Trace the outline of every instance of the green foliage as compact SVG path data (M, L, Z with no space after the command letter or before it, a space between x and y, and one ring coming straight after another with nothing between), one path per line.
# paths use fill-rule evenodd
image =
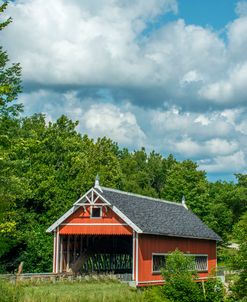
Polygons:
M142 292L132 289L127 285L112 281L96 281L88 280L90 281L71 282L61 281L56 283L40 282L35 283L31 282L21 282L16 286L6 282L0 282L0 302L52 302L56 301L63 302L102 302L106 301L113 302L123 302L127 301L132 302L144 302L144 296Z
M82 136L76 132L77 122L73 122L63 115L54 123L46 124L44 116L39 114L21 120L18 125L9 129L11 140L9 145L4 148L6 163L6 173L2 175L2 180L9 184L4 186L3 197L7 201L3 212L5 217L12 217L13 224L8 224L10 232L6 233L6 225L2 220L2 225L5 232L4 237L8 239L10 244L4 244L0 257L0 268L12 271L17 266L19 261L24 261L24 271L50 271L52 255L51 237L45 233L45 229L60 216L87 190L93 185L96 173L100 173L101 181L107 186L117 186L121 177L121 170L118 158L118 147L110 140L105 138L99 139L95 142L86 136ZM12 176L16 180L11 187L9 181ZM18 126L18 136L14 135Z
M25 250L20 258L20 261L23 261L25 266L25 270L29 272L46 272L52 271L52 262L49 260L52 259L53 247L53 239L50 235L48 238L44 227L39 225L35 225L34 224L32 228L30 223L25 233L24 233L26 238L22 238L26 245Z
M178 250L176 250L169 255L166 259L166 263L165 268L162 269L162 274L164 278L165 282L162 290L148 292L148 297L154 297L158 301L162 301L163 298L169 299L169 301L178 302L198 302L202 301L209 302L224 302L224 290L223 285L220 280L212 276L204 283L196 282L196 280L198 277L196 272L194 269L194 260L192 256L187 256Z
M235 256L232 260L232 268L239 271L238 279L237 280L234 284L231 289L233 292L233 297L240 300L241 299L246 299L247 301L247 239L246 241L247 235L247 212L245 212L245 213L237 224L235 225L234 230L234 237L237 241L239 244L239 249Z
M195 163L190 160L186 160L180 163L178 162L173 163L167 171L166 180L164 187L162 191L162 197L169 200L180 202L184 194L186 202L193 211L197 214L202 217L207 210L207 206L206 199L208 195L208 184L205 172L196 170L198 167L196 163Z
M3 50L0 45L0 118L8 116L17 116L22 109L22 104L10 104L16 99L18 95L21 91L21 68L19 64L13 64L10 66L8 65L9 61L7 53ZM0 23L0 31L6 27L13 19L9 18L5 21ZM0 17L7 7L7 2L4 2L0 7Z
M230 240L230 235L232 231L233 225L238 222L239 219L246 209L247 205L247 189L239 181L237 184L225 182L219 182L209 184L209 188L207 200L208 205L208 209L203 219L206 223L220 235L224 241Z
M22 299L23 295L23 292L21 288L17 286L15 286L6 281L0 280L0 302L18 302Z
M162 275L165 279L165 283L163 287L163 292L165 296L171 301L178 302L195 302L204 301L202 293L198 283L195 282L195 278L198 276L194 270L194 261L192 256L188 257L178 250L176 250L169 255L166 260L166 266L162 271Z
M150 288L149 288L144 291L144 301L147 302L169 302L169 301L165 296L164 298L163 288L160 286L155 286Z
M4 160L0 161L2 172L0 176L0 196L2 200L0 216L0 270L11 271L17 268L19 262L24 261L24 271L49 271L52 263L51 237L45 233L45 229L71 207L74 202L93 185L95 176L99 172L101 184L108 186L151 196L174 200L180 202L182 195L185 194L187 203L205 221L225 239L231 231L233 223L239 214L233 206L235 192L241 192L244 205L244 191L240 184L229 184L223 183L209 184L204 173L197 171L197 166L191 161L178 162L171 155L166 158L152 151L149 155L144 149L130 153L127 149L121 149L109 139L103 138L94 141L85 135L81 136L76 130L78 123L72 121L65 116L61 116L56 122L46 124L44 115L36 114L22 119L9 118L0 124L0 129L6 130L7 137L0 149ZM228 196L232 196L231 203Z
M0 31L8 25L12 20L13 19L9 18L5 21L4 22L0 22ZM8 3L6 0L1 6L0 4L0 15L6 10Z
M236 249L230 248L225 245L221 244L223 245L218 245L217 250L217 265L221 267L228 267L230 262L232 261L233 257L235 257L236 251L237 253Z
M14 240L16 228L16 224L15 217L16 213L14 209L17 191L20 189L20 181L13 171L16 163L12 161L10 156L13 140L12 142L13 135L16 129L18 122L16 118L22 109L22 105L11 103L16 100L18 94L21 90L21 85L20 74L21 70L19 64L8 65L9 61L7 53L2 50L0 46L0 172L1 170L0 177L0 257L9 252ZM11 22L11 17L5 21L0 23L0 31ZM0 5L0 18L7 7L7 2Z
M224 288L222 283L221 280L218 279L213 277L209 278L204 284L205 288L205 301L210 302L220 302L224 301Z

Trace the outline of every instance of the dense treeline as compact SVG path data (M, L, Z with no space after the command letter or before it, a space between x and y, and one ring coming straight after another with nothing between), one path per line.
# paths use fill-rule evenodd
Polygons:
M4 201L2 210L4 215L0 223L1 241L1 271L15 269L20 261L25 261L25 271L46 271L51 269L52 245L50 236L45 233L45 229L68 209L76 199L93 185L96 173L99 173L102 185L179 202L184 194L188 206L197 214L226 241L231 233L234 225L246 209L247 192L246 175L237 175L237 184L222 182L210 183L206 177L206 173L197 169L197 164L189 160L179 162L171 155L166 158L154 152L147 154L144 148L130 153L127 149L122 149L109 139L103 138L94 141L86 136L82 136L75 129L77 124L62 115L56 122L47 124L44 115L38 114L24 119L10 117L2 119L0 124L2 142L1 151L1 197Z
M165 157L155 152L147 153L144 148L133 152L121 148L112 140L105 138L100 138L95 141L86 135L81 135L76 129L78 122L74 122L62 115L57 121L47 123L44 114L36 114L32 116L21 118L22 105L15 102L21 89L20 66L17 64L9 65L7 53L0 49L0 200L0 272L11 271L15 270L20 262L24 261L24 270L32 272L42 272L51 270L52 258L52 237L45 233L46 228L67 210L77 198L93 185L96 174L99 173L102 185L151 196L179 202L185 196L187 205L193 211L222 237L225 242L232 240L231 235L233 230L247 209L247 175L238 174L236 183L226 182L209 183L205 172L198 170L197 164L190 160L179 162L171 155ZM1 31L11 20L0 24ZM0 14L7 5L3 4L0 8Z

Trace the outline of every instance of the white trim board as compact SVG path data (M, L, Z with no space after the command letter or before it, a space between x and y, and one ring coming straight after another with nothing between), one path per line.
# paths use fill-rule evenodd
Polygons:
M128 224L126 223L61 223L62 226L128 226Z
M138 236L138 233L136 233L136 246L135 244L136 250L136 264L135 262L136 268L136 277L135 275L136 279L135 277L136 281L136 285L138 285L138 277L139 267L138 265L139 259L138 255L139 251Z
M139 281L137 285L140 284L145 284L148 283L146 284L151 283L159 283L163 282L164 284L165 280L164 279L162 280L155 280L143 281ZM206 280L210 277L198 277L200 278L196 278L195 280Z
M131 227L138 233L142 233L142 230L137 226L126 216L115 206L113 206L112 210L121 218Z
M46 231L47 233L48 231L48 233L53 231L65 220L76 211L79 207L77 206L72 206L67 212L51 225Z
M163 282L163 283L166 281L162 280L152 280L148 281L139 281L137 285L139 284L152 283L159 283Z
M132 281L134 281L135 273L134 269L135 267L135 232L133 229L132 238Z

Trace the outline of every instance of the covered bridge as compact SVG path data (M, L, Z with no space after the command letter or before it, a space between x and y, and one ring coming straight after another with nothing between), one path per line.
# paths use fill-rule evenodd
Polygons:
M80 273L101 272L110 272L130 275L133 282L138 286L163 283L160 270L165 263L165 257L177 248L187 254L195 256L195 266L201 279L205 279L212 269L216 268L217 263L216 254L216 242L221 239L217 234L206 226L197 216L187 209L185 203L176 203L121 191L109 188L101 187L96 179L95 186L83 195L67 212L48 228L47 232L54 232L53 269L54 273L68 272L72 271Z

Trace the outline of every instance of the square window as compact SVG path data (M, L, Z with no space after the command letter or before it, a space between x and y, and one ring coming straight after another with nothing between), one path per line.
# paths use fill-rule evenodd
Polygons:
M194 267L197 272L208 271L208 256L206 255L202 255L184 254L187 256L192 256L194 260ZM160 273L162 268L164 268L166 264L166 256L168 256L168 254L153 254L152 257L152 272L155 273Z
M160 272L162 268L166 267L165 266L166 259L165 255L153 255L153 270L154 274L156 272Z
M196 255L195 258L195 267L196 271L200 272L201 271L207 271L208 269L207 261L208 262L207 256L201 255Z
M102 213L101 212L101 208L91 208L91 217L94 218L100 218Z

